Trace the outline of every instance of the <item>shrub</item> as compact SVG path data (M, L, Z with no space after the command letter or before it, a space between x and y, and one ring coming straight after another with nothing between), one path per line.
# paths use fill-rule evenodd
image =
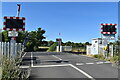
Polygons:
M5 80L3 79L8 80L14 79L19 80L19 75L21 71L20 70L18 65L16 65L16 61L12 59L10 59L4 56L2 60L3 61L2 66L2 80Z
M92 57L97 58L98 58L98 54L96 54Z
M117 56L113 56L115 57L111 57L110 61L114 62L118 61L119 57Z
M104 58L103 54L97 54L93 55L94 58L98 58L103 60Z
M20 68L21 57L19 56L18 55L15 59L13 58L9 58L5 56L3 56L2 61L2 80L23 80L27 78L27 77L23 75L26 75L22 72L25 72L21 69ZM23 76L23 77L22 78L22 76Z
M47 50L48 52L51 51L55 51L56 50L57 42L55 42L55 43L51 45L49 49Z

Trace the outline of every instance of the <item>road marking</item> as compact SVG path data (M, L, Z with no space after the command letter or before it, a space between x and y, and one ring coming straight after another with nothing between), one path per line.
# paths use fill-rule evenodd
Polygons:
M108 61L105 61L107 62L103 62L106 63L112 63Z
M81 56L88 59L96 61L100 61L96 58L92 58L87 56L81 55L79 56Z
M62 59L54 55L51 55L54 57L60 60L62 60Z
M31 66L20 66L20 68L29 68Z
M103 64L103 62L96 62L96 64Z
M95 64L93 63L85 63L88 64Z
M24 52L26 53L21 57L23 58L26 54L28 52Z
M82 70L71 64L68 64L75 69L83 74L87 77L91 79L92 80L96 80L94 78Z
M33 60L32 51L31 54L31 67L33 67Z
M76 65L80 65L91 64L103 64L112 63L108 61L105 62L101 62L91 63L76 63Z
M33 66L31 67L44 67L42 68L49 67L58 67L65 66L69 66L71 64L62 64L60 65L45 65Z
M84 65L84 63L76 63L76 65Z

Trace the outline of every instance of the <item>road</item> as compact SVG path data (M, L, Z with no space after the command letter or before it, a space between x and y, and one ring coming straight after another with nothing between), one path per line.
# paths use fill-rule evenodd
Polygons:
M112 66L112 63L111 63L107 61L100 60L93 58L87 57L82 55L78 55L69 53L65 53L49 52L26 52L23 56L22 66L29 66L31 67L31 71L30 78L31 80L47 78L70 78L75 79L73 78L80 79L97 80L113 80L117 80L118 76L118 70L117 68Z

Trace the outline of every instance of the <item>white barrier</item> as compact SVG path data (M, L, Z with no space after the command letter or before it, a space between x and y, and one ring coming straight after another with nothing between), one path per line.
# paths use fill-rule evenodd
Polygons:
M105 55L104 52L104 45L99 45L99 47L95 48L91 45L87 45L87 46L86 50L88 55L90 54L95 55L95 53L93 52L97 51L96 54L100 54L98 53ZM110 56L113 56L114 48L113 50L113 45L109 45L109 52Z
M68 51L72 51L72 46L60 46L60 50L59 51L59 46L56 46L56 51L59 52Z
M18 53L22 51L22 44L20 43L15 43L15 47L14 51L15 49L15 54L11 54L13 53L12 49L13 45L8 42L0 42L0 55L3 55L9 58L12 57L17 56Z

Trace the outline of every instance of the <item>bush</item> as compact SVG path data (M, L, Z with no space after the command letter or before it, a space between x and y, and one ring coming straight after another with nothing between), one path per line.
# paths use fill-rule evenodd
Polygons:
M114 62L118 61L119 57L117 56L115 56L111 58L110 61Z
M18 56L14 59L15 58L9 58L5 56L3 56L2 61L2 80L26 80L27 78L27 77L23 75L26 75L22 72L24 72L20 67L21 58L22 57ZM19 54L18 53L18 55L19 55Z
M98 58L98 54L96 54L92 57L97 58Z
M17 63L16 60L10 59L4 56L2 60L3 64L2 62L2 80L5 80L3 79L8 80L14 79L19 80L19 75L21 71L20 70L18 65L15 64Z
M48 52L51 51L55 51L56 50L57 42L55 42L55 43L51 45L49 49L47 50Z
M103 54L96 54L92 56L95 58L102 59L103 60L104 58Z

